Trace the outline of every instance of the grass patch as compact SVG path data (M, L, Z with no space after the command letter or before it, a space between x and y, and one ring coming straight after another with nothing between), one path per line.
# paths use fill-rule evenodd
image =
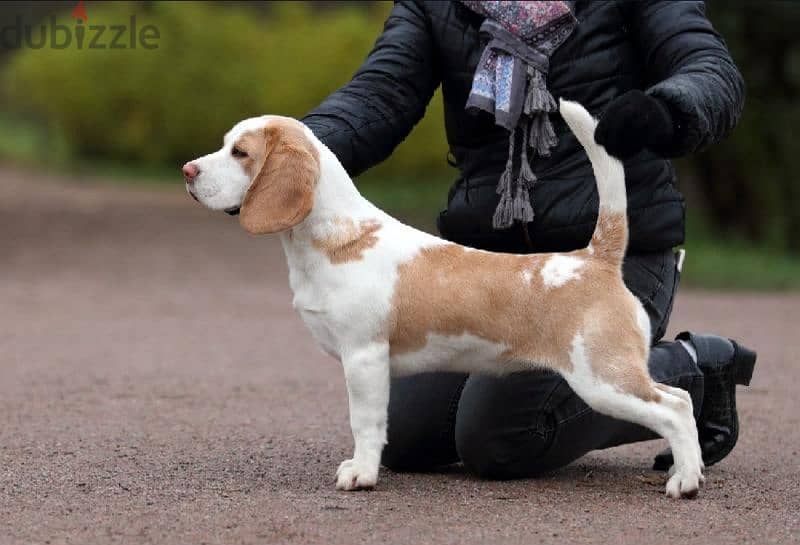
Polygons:
M127 184L134 183L138 185L161 186L182 184L183 176L178 165L173 168L167 166L123 163L103 160L105 161L73 161L70 165L70 173L99 178L114 183L120 183Z
M722 290L785 291L800 291L800 258L788 255L774 253L757 247L723 241L692 241L685 245L687 257L682 274L682 285Z
M722 290L791 291L800 290L800 256L795 256L735 238L715 236L713 232L700 217L691 215L687 219L687 242L684 246L687 255L682 274L682 285Z
M0 158L18 163L31 164L39 162L44 158L48 163L63 164L69 154L66 142L63 138L52 137L42 125L34 123L22 116L16 115L10 112L0 110Z
M169 183L179 183L182 178L179 167L172 168L162 165L151 165L104 160L86 160L74 158L69 147L68 141L59 131L49 130L42 125L25 118L6 111L0 111L0 160L15 164L39 169L55 174L67 174L73 177L90 177L114 183L134 183L139 185L163 186Z
M446 207L447 193L453 180L432 180L422 181L416 180L412 182L400 179L375 178L368 175L358 179L356 183L361 193L369 200L392 215L409 224L432 233L436 233L436 219L441 210Z

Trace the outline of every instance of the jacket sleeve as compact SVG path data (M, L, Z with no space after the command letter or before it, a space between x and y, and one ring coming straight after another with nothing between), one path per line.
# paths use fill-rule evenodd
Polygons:
M704 1L640 0L634 4L631 28L636 44L642 52L650 86L645 93L662 100L667 104L675 120L676 136L666 155L676 157L699 151L721 140L734 128L742 112L745 90L743 79L730 55L722 38L715 30L706 16Z
M301 120L333 151L351 176L355 176L386 159L405 138L423 115L439 82L439 74L429 26L420 6L414 2L396 2L385 23L384 29L366 60L347 84L335 92Z

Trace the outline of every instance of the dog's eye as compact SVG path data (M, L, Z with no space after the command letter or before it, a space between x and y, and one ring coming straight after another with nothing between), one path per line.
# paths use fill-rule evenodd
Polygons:
M246 152L236 147L233 147L231 152L232 156L239 158L247 157L248 155Z

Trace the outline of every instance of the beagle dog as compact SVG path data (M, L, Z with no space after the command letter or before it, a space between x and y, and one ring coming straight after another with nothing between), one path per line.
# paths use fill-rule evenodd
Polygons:
M187 191L206 207L238 215L241 226L251 234L279 233L288 263L294 305L316 341L343 365L349 398L350 420L355 446L353 457L337 467L336 487L343 490L370 489L377 484L382 448L386 442L390 376L435 371L502 374L545 367L560 372L579 396L596 411L645 426L668 440L675 460L666 485L666 495L675 498L695 496L703 480L701 455L690 396L683 390L655 383L647 372L650 324L643 307L622 282L621 267L628 239L624 166L593 141L596 121L580 104L561 100L560 113L589 155L599 194L599 215L594 233L587 248L566 253L519 255L480 251L437 238L397 221L363 198L336 157L301 121L270 115L240 121L225 135L222 149L187 163L183 168Z

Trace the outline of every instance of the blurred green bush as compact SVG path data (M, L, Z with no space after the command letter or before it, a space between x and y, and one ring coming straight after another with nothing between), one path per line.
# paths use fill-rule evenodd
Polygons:
M337 88L347 82L372 47L390 6L385 3L320 10L299 2L270 3L267 10L232 8L218 3L184 2L118 3L88 4L90 24L121 24L135 13L139 27L152 23L161 31L157 49L89 50L73 46L64 50L23 48L12 57L2 74L8 101L40 117L71 146L71 153L81 158L102 158L151 164L176 164L219 148L223 134L239 119L267 113L300 117ZM447 170L441 98L437 95L414 133L378 171L381 175L417 174L428 179ZM59 21L72 27L68 12L60 15Z

